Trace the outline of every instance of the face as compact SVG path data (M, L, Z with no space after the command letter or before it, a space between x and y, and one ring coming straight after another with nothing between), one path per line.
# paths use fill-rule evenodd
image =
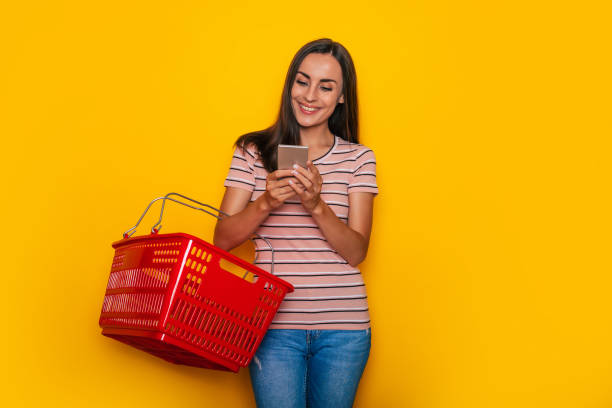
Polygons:
M336 59L330 54L311 53L304 58L299 68L291 90L291 101L294 114L300 127L308 127L327 126L327 121L338 103L344 103L344 97L342 93L342 73L340 65Z

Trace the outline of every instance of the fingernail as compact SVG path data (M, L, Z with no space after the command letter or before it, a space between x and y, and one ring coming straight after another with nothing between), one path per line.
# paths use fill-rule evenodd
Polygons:
M293 184L293 181L291 180L289 180L289 184Z
M292 170L291 173L295 175L296 173L297 175L297 171L296 170Z

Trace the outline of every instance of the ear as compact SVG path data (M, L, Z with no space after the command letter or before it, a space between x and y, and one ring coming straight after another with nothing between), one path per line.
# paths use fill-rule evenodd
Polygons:
M344 103L344 96L343 94L339 97L338 102L339 103Z

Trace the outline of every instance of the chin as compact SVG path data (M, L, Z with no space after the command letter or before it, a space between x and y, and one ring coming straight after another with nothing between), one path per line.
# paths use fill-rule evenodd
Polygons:
M319 126L324 123L327 123L327 118L323 120L320 120L320 118L305 117L300 113L296 114L294 110L294 116L296 120L300 127L307 128Z
M299 118L295 118L297 119L297 122L300 127L307 128L313 127L318 125L321 123L316 123L316 122L300 120Z

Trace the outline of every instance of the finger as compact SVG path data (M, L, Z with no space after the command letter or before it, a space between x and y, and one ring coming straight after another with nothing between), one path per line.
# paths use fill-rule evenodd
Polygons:
M274 199L279 202L283 202L288 199L296 196L296 192L289 186L288 188L287 186L287 191L284 192L275 196Z
M270 190L277 188L284 187L289 185L289 181L291 180L294 182L298 182L300 181L293 177L289 177L281 180L268 182L266 187Z
M279 197L279 201L283 201L283 202L288 199L296 196L296 192L293 190L290 191L280 196Z
M313 176L314 183L317 184L322 185L323 181L323 179L319 172L318 168L310 161L307 161L307 166L310 172Z
M306 177L312 182L314 182L319 175L319 173L318 172L314 173L308 169L297 165L295 165L293 171L292 169L292 174L296 175L296 172L301 174L305 177Z
M307 161L307 167L310 172L316 177L320 175L320 174L317 168L311 161Z
M311 173L305 168L296 164L293 166L292 173L292 174L296 174L294 173L298 172L306 177L309 177L309 173Z
M273 172L268 174L267 179L269 181L274 181L291 175L291 170L289 169L285 169L287 170L277 170Z
M292 193L295 190L290 186L292 185L288 185L288 186L276 189L275 190L271 192L271 195L275 197L278 197L284 194L286 194L290 192Z
M291 169L283 169L281 170L277 170L274 172L276 175L278 179L291 176Z
M303 186L296 183L290 182L290 187L301 197L302 197L306 190L305 189Z
M307 177L315 184L322 182L322 179L318 170L314 164L311 163L313 162L308 161L307 164L306 169L302 168L298 168L294 169L297 170L302 174Z
M297 171L295 171L294 174L294 176L305 188L309 190L312 188L313 184L313 182L308 178L303 175Z

